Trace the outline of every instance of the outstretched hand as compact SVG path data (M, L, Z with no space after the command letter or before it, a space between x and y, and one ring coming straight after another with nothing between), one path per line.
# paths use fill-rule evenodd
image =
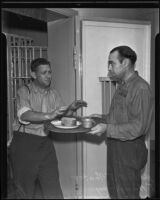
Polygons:
M69 106L61 106L63 107L59 107L56 112L57 112L57 115L65 115L63 114L67 111L68 107Z
M101 124L98 124L91 129L87 134L90 134L100 136L106 131L106 127L107 125L103 123L99 123Z
M86 102L82 100L74 100L76 101L72 101L74 102L69 106L70 110L75 111L82 107L87 107L87 102Z
M99 118L102 118L102 114L92 114L88 116L92 118L93 117Z

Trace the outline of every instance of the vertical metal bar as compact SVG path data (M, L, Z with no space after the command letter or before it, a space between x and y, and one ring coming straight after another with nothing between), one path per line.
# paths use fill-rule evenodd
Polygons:
M34 61L35 58L35 48L33 46L32 57Z
M46 48L43 48L42 51L42 56L47 59L46 54Z
M24 56L25 62L25 78L26 76L25 80L25 84L27 84L27 79L28 75L27 64L28 61L27 56L27 47L25 45L25 58Z
M15 45L16 45L15 37L13 37L13 47L14 45L13 50L13 72L14 70L13 76L11 80L12 95L12 114L11 112L12 117L12 121L14 120L15 112L15 108L14 99L16 96L16 88L17 80L16 78L17 70L16 66L17 68L16 59L16 49Z
M102 96L101 94L102 100L102 113L103 115L104 105L104 100L103 102L104 98L104 94L103 85L103 81L101 81L101 86Z
M13 120L14 120L16 113L16 97L17 91L18 77L17 79L18 73L18 51L17 46L19 45L18 41L19 42L16 36L14 38L14 47L15 51L14 60L14 68L16 72L14 75L15 79L14 77L14 84L15 82L14 89L14 96L11 98L13 98L12 100L13 108L12 106L13 112Z
M25 59L27 51L26 53L26 46L20 48L24 49L23 50L23 54L21 59L23 60L22 69L22 73L23 71L22 76L22 77L26 77L27 72L26 71L26 63ZM26 84L26 78L22 79L24 81L22 82Z
M40 47L39 51L40 49L40 59L42 56L42 48Z
M13 94L12 98L15 98L16 94L16 82L17 84L16 80L17 82L16 77L17 71L16 66L17 68L16 63L16 48L14 45L13 50L14 48L13 61L13 69L14 73L13 71L12 83L11 83L13 88L13 92L12 96ZM13 41L14 43L15 45L15 37Z
M23 78L24 74L24 50L23 46L21 46L19 47L20 52L20 56L19 61L20 59L21 72L22 72L21 75ZM23 44L23 39L21 39L22 43L21 45ZM22 81L23 84L24 79L21 79Z
M21 79L22 73L21 65L20 60L21 57L20 52L20 47L18 47L18 59L17 57L18 61L18 66L19 74L18 72L19 85L19 87L22 83Z
M32 60L32 48L30 46L29 51L29 59L27 63L28 72L28 76L27 83L31 82L30 81L30 64Z
M7 112L8 116L7 114L8 122L8 131L7 129L8 133L8 136L7 145L9 145L11 141L13 133L12 135L12 94L11 79L11 66L10 66L12 62L11 50L10 46L11 42L8 42L8 40L12 39L9 37L7 37L7 91L8 96L7 101L8 101L8 105L7 109L8 108Z
M102 81L102 87L103 91L102 94L103 92L102 101L102 114L105 114L106 110L105 99L106 94L105 87L105 81Z
M104 94L105 92L104 97L104 106L105 110L104 114L107 114L108 107L107 106L107 98L106 100L107 96L107 82L108 81L104 80Z

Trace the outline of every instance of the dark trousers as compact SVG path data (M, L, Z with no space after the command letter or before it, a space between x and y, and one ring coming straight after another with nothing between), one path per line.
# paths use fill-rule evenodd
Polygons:
M63 199L63 196L60 184L57 159L55 150L52 140L47 137L42 137L30 134L24 133L18 133L14 132L14 136L10 148L10 153L13 169L14 177L18 183L25 193L27 198L31 199L34 198L36 180L38 180L42 189L44 199Z
M108 190L111 198L116 199L138 199L140 198L139 193L140 193L141 179L141 171L144 167L146 165L147 159L148 151L145 144L144 139L140 138L132 141L121 141L113 139L107 139L107 180Z

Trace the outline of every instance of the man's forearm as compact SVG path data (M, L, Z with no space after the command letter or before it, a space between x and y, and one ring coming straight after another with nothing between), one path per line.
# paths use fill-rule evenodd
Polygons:
M54 116L52 112L52 116L50 113L45 113L33 111L30 111L30 110L26 112L21 115L21 119L22 121L33 122L41 122L54 119L54 117L55 117L57 116L55 111L55 116Z

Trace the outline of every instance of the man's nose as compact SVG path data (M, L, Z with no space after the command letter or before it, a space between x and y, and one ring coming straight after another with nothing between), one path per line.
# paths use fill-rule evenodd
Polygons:
M112 65L110 64L108 64L108 70L112 70Z
M47 73L47 77L50 78L51 78L51 74L49 73Z

